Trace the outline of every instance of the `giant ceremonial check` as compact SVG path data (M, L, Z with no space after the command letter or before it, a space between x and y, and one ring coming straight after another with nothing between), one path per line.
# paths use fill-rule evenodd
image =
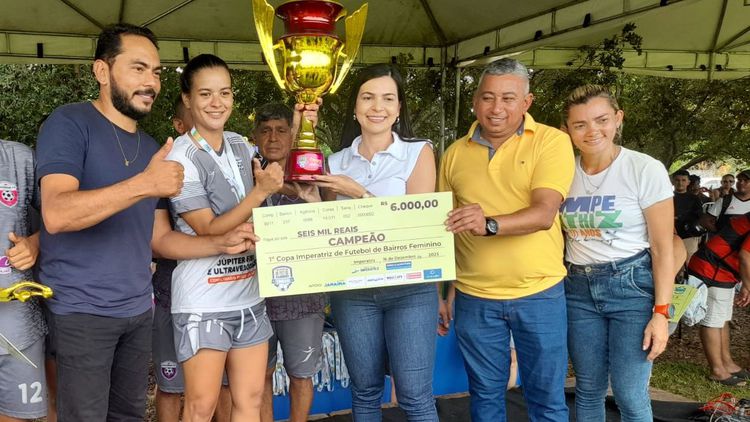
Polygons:
M455 279L454 236L445 229L444 222L452 206L452 195L448 192L391 197L384 197L259 208L254 209L253 216L256 234L261 238L256 247L260 294L265 297L280 296L450 280Z

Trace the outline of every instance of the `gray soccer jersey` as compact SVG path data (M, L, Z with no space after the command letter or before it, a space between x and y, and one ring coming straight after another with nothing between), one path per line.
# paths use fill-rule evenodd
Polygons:
M10 355L0 355L0 414L21 419L33 419L45 416L47 412L47 387L44 372L44 340L41 338L21 351L38 366L35 368Z
M19 271L12 267L4 252L13 246L8 237L8 233L13 232L18 236L29 236L32 232L31 222L38 214L38 196L34 176L34 155L30 148L20 143L0 140L0 288L5 288L16 282L23 280L33 280L31 271ZM22 350L28 347L45 334L46 328L38 300L33 300L25 303L16 301L0 304L0 331L15 345ZM9 354L4 348L0 347L0 355Z
M172 278L172 313L190 313L231 311L247 308L263 301L259 296L255 255L250 252L236 255L220 255L204 258L180 261L174 271ZM177 230L194 236L194 230L178 215L198 209L209 208L218 216L230 210L239 203L233 186L225 175L233 175L229 164L227 151L221 151L216 161L210 154L196 146L187 134L176 139L168 159L180 162L184 168L184 185L179 195L171 200ZM241 136L235 133L225 132L223 137L235 156L246 194L253 190L252 159L254 151Z

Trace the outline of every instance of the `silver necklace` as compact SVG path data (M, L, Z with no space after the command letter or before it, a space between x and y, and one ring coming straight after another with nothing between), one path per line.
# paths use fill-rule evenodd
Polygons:
M589 196L599 190L599 188L605 184L611 168L611 164L607 169L605 174L601 182L597 185L593 183L590 179L589 175L581 168L582 171L583 189Z
M612 159L608 166L601 182L597 185L593 183L588 175L583 168L582 163L580 164L583 184L583 188L586 194L590 195L598 191L605 183L607 179L615 160L619 154L619 149L615 146L615 150L612 155ZM587 185L591 188L587 188L586 184Z
M136 129L137 135L138 136L137 147L136 153L132 159L128 159L124 152L124 150L122 146L113 123L110 122L111 125L124 161L125 166L129 166L129 164L135 162L137 159L139 154L140 148L141 139L140 135L140 131Z

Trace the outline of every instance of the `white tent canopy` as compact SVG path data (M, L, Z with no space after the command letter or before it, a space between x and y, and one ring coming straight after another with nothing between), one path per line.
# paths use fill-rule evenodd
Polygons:
M369 15L357 63L364 64L388 61L401 53L413 55L413 64L420 66L452 64L465 66L483 63L499 56L513 55L534 67L565 67L577 54L577 46L596 43L620 31L625 22L634 22L638 27L636 32L643 37L644 55L626 50L625 70L642 73L662 73L666 76L702 78L736 78L750 73L750 0L537 0L524 2L501 0L369 0ZM264 69L253 21L251 0L0 0L0 63L88 63L93 55L97 35L103 26L120 21L149 26L160 39L161 58L165 64L177 65L198 54L206 52L217 54L236 67ZM362 4L363 0L340 0L350 14ZM282 26L277 19L275 34L281 36ZM273 6L280 5L281 0L270 0Z

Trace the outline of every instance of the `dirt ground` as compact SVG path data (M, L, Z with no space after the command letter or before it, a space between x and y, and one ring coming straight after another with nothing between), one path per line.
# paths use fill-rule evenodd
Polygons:
M656 362L689 362L707 366L707 363L702 348L699 336L699 330L697 326L690 327L682 326L680 330L676 331L670 338L666 351L658 358ZM746 368L750 367L750 322L750 308L743 308L735 307L733 313L733 320L730 326L730 349L733 357L738 364Z

